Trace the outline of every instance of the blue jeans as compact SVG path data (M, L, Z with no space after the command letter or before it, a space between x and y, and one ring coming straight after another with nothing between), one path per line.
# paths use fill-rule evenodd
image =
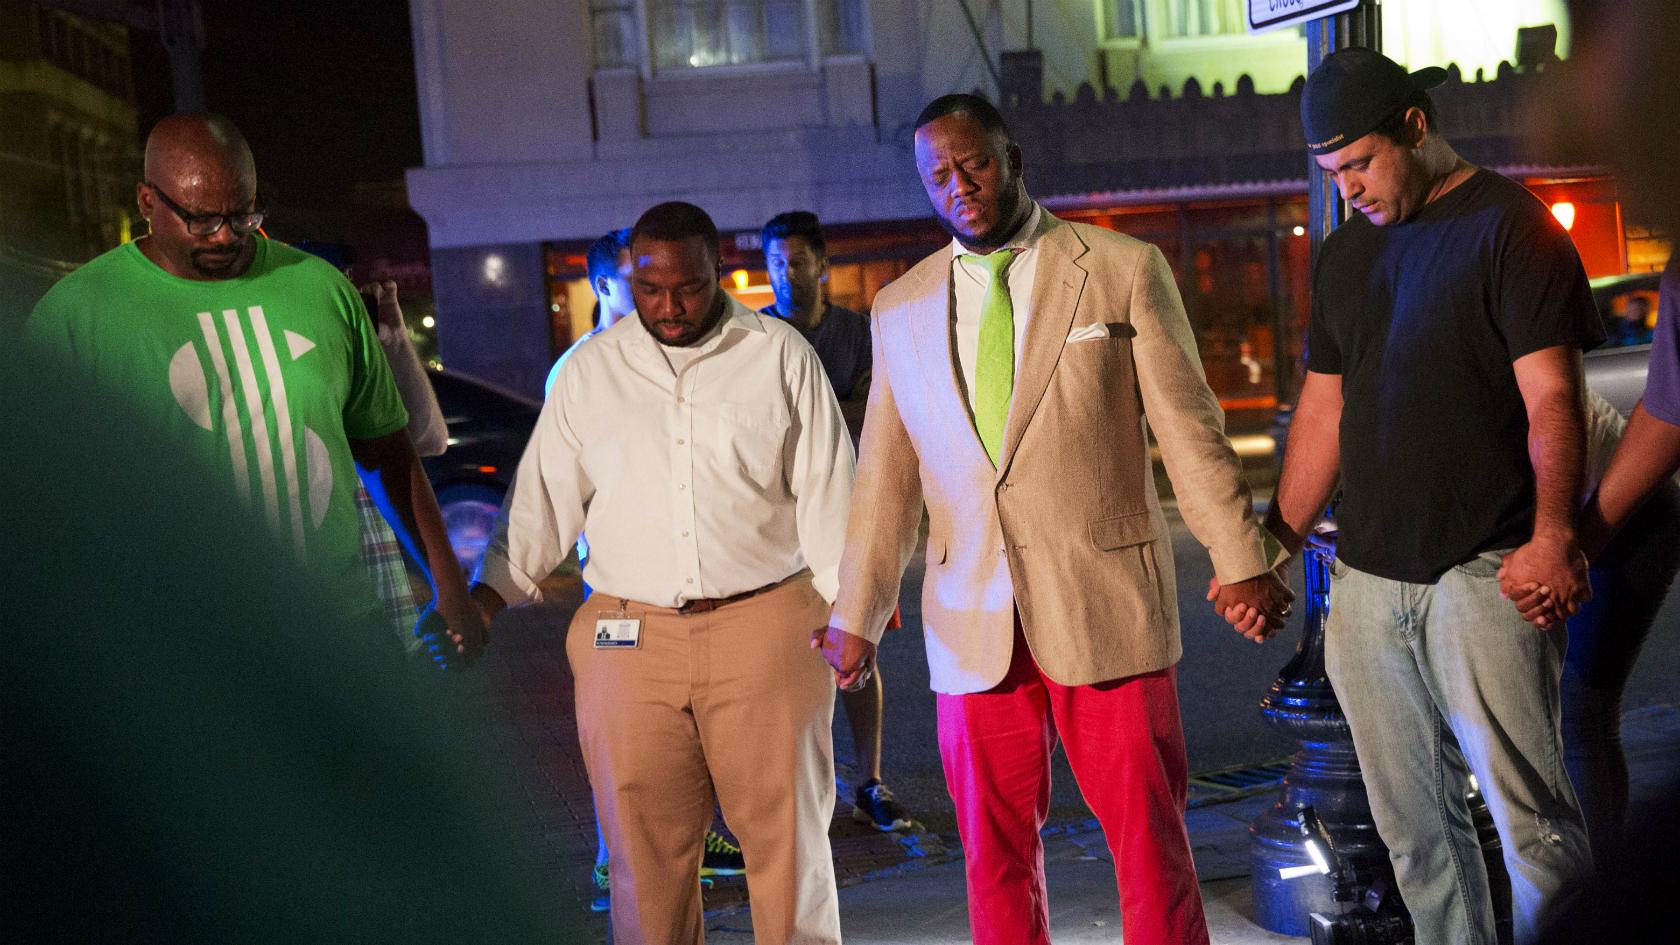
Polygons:
M1350 724L1378 832L1388 847L1397 882L1416 924L1418 943L1496 945L1495 924L1486 871L1466 800L1473 773L1497 826L1512 887L1514 937L1519 944L1535 941L1544 924L1590 876L1591 860L1582 814L1564 767L1560 724L1559 683L1566 641L1565 629L1541 630L1527 623L1500 594L1495 574L1505 552L1487 552L1452 569L1431 586L1388 580L1333 562L1326 640L1326 668Z

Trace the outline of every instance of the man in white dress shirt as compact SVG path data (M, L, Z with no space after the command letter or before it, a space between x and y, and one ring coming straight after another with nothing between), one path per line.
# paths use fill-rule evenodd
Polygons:
M825 625L836 589L854 466L851 441L817 355L792 326L739 305L722 292L717 229L701 208L673 201L649 209L632 229L634 319L624 319L575 352L558 373L518 472L506 526L506 553L489 552L472 595L486 613L541 596L538 587L586 529L591 546L584 576L595 592L573 619L566 646L576 685L578 727L597 809L612 853L612 919L617 943L699 943L704 937L698 874L715 796L744 851L757 943L839 943L838 911L827 827L834 807L831 675L821 655L809 648L809 627Z

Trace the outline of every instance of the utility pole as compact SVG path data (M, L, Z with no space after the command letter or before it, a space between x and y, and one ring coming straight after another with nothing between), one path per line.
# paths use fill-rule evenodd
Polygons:
M1330 53L1353 46L1361 46L1381 52L1381 0L1364 0L1358 6L1350 10L1313 20L1303 25L1308 46L1307 69L1309 75ZM1316 261L1320 247L1331 231L1346 219L1346 208L1333 182L1308 158L1307 174L1309 203L1309 272ZM1292 375L1280 369L1288 362L1288 333L1283 312L1278 310L1274 321L1273 352L1279 403L1292 402ZM1274 291L1273 298L1281 297Z
M1312 808L1334 828L1337 847L1368 881L1387 866L1387 851L1375 829L1348 725L1325 669L1324 634L1329 607L1329 556L1309 549L1302 555L1305 598L1301 642L1261 701L1261 712L1275 727L1301 742L1276 803L1250 825L1251 886L1257 923L1270 931L1299 937L1311 934L1310 913L1333 914L1342 910L1345 890L1325 881L1323 875L1300 875L1297 867L1309 861L1299 821L1301 808ZM1380 5L1378 0L1364 0L1348 10L1305 22L1309 75L1331 52L1357 45L1380 50ZM1305 153L1309 198L1309 233L1314 264L1326 236L1345 219L1346 208L1333 182ZM1281 311L1275 319L1275 363L1280 370L1286 362Z
M1005 84L987 48L982 31L975 17L966 0L957 0L958 5L962 11L973 36L985 66L998 92L1000 99L1006 95Z
M203 27L197 0L158 0L159 36L169 56L177 112L200 112L205 110L205 100L199 56L203 47Z

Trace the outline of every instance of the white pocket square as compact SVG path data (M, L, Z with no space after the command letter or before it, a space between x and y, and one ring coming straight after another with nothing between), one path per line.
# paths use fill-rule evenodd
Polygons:
M1066 343L1072 343L1114 337L1132 337L1136 335L1136 330L1128 323L1113 322L1115 323L1094 323L1078 327L1070 331L1066 339Z

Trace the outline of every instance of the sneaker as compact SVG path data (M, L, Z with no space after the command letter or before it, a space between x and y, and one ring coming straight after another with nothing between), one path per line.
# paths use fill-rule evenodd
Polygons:
M744 858L741 849L716 832L708 831L705 838L704 853L700 871L700 877L742 875L745 871Z
M886 832L909 829L912 823L907 813L895 799L890 790L878 780L871 779L858 787L854 797L853 819L861 823L868 824L880 831Z
M594 866L593 873L593 880L598 894L591 900L590 907L591 911L599 913L608 911L610 907L610 880L607 863L599 863Z
M603 913L610 910L611 896L608 869L605 864L598 864L594 869L594 878L597 894L591 901L590 906L591 911L598 913ZM713 884L713 879L708 876L701 876L700 881L703 888L710 888Z

